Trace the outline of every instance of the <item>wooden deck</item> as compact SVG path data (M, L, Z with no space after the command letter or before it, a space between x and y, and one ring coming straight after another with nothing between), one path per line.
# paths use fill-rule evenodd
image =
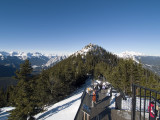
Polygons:
M94 107L91 107L92 100L92 96L90 96L90 95L86 93L86 94L81 107L76 119L74 120L83 120L84 116L83 110L83 106L84 104L88 106L89 108L90 106L90 110L91 110L89 114L90 114L90 120L111 120L111 111L108 107L110 103L110 97L108 96L106 96L107 90L103 90L97 94L99 94L99 99L97 103L96 103Z
M100 94L99 92L99 100L96 104L95 107L91 108L91 115L90 119L93 120L98 120L96 119L103 120L108 120L109 119L110 120L111 118L110 114L111 116L111 111L108 107L110 103L110 97L108 96L106 96L106 92L104 89L103 92L102 90Z

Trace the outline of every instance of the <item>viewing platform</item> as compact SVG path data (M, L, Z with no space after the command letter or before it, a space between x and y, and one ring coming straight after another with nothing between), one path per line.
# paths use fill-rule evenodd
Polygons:
M102 90L98 92L99 98L97 102L95 104L93 108L92 105L92 95L89 95L86 91L83 95L82 98L82 102L77 114L75 118L75 120L130 120L131 118L131 114L130 112L122 111L114 109L109 108L110 104L111 96L107 95L108 89L104 89L106 90Z

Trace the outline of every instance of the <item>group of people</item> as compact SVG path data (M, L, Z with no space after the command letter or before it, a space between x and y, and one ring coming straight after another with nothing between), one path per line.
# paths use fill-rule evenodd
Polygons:
M99 98L99 93L102 91L100 90L107 89L107 87L106 83L101 83L103 82L99 83L97 85L97 83L92 85L92 87L88 87L86 91L91 97L92 95L92 106L90 107L94 107L96 103L97 103ZM155 106L155 102L153 101L149 103L148 109L150 116L150 120L160 120L160 115L158 115L158 114L160 110L158 106L159 105Z
M89 88L88 87L86 91L91 97L92 95L92 107L94 107L94 105L98 102L99 94L98 93L99 91L90 87Z
M92 107L96 106L95 105L99 100L99 93L101 93L101 90L106 89L107 89L107 87L106 83L105 83L99 82L101 83L95 83L91 86L93 87L88 87L86 91L91 97L92 95Z
M94 89L100 91L103 89L107 89L107 86L105 82L104 83L100 82L101 83L97 83L94 85L93 86Z

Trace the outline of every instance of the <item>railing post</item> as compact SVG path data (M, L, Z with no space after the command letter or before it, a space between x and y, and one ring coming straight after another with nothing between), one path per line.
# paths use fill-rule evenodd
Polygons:
M150 120L150 113L151 109L150 111L151 107L150 105L151 101L151 92L150 90L150 94L149 103L149 120Z
M157 95L157 91L155 94L155 111L154 109L155 113L156 113L156 107ZM155 119L156 120L156 116ZM156 115L156 114L155 114L155 115Z
M138 120L144 119L142 120L148 119L150 120L151 118L150 113L151 109L150 107L150 103L151 103L153 97L153 101L155 101L154 107L154 111L158 110L157 109L156 106L157 108L157 103L160 104L159 100L158 99L159 96L157 95L160 95L160 92L159 91L155 91L155 90L144 87L139 85L133 84L132 85L132 107L131 116L131 120L133 120L137 119L138 116L136 116L136 99L137 101L136 97L138 97L138 100L140 99L140 113ZM136 95L136 91L137 87L139 89L140 87L140 98L138 96L139 96L137 93ZM146 114L147 110L150 112L148 113L147 114L150 114L148 115L146 117ZM143 102L143 103L142 105L142 97L144 97ZM141 105L142 106L143 105L143 110L142 109ZM143 117L141 114L141 113L143 113ZM154 120L158 119L156 118L154 118ZM141 95L144 93L144 96ZM149 97L148 95L149 92ZM149 106L148 104L149 101ZM153 92L154 94L152 94ZM155 96L153 95L155 94Z
M111 85L110 96L111 98L112 96L112 87Z
M140 120L141 120L141 87L140 89Z
M132 84L132 94L133 92L132 97L132 118L130 119L135 120L135 116L136 106L136 89L134 88L136 88L134 84Z
M144 120L145 120L145 116L146 106L146 89L144 89Z

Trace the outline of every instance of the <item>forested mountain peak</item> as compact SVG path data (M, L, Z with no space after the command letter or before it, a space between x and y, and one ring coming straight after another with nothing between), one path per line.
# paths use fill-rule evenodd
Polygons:
M92 52L94 52L96 54L104 54L102 53L106 50L101 47L97 45L91 43L85 46L85 47L78 51L73 54L73 55L77 56L78 54L84 56L88 55L87 54L87 53Z

